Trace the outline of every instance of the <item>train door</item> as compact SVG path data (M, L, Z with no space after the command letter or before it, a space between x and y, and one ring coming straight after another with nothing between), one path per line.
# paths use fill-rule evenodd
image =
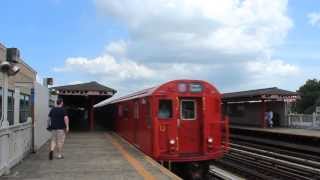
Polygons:
M202 107L201 101L200 99L192 98L182 98L181 100L180 98L179 112L178 127L179 149L180 153L185 154L187 154L200 153L201 145L201 118L202 114L201 111Z

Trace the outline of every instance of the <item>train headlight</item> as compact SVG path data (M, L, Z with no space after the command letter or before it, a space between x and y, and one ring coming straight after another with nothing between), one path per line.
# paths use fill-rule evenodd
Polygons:
M172 145L174 145L176 143L175 140L173 140L173 139L168 142Z
M211 138L208 138L208 143L213 143L213 138L209 137Z

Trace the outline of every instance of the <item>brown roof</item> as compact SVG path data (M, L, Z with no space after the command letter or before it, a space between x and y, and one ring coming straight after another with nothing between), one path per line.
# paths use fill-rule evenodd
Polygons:
M106 91L116 93L117 91L113 89L106 86L100 84L95 81L91 81L93 82L84 83L80 84L70 85L54 87L51 89L54 89L60 91L93 91Z
M260 97L265 95L266 96L278 95L279 96L298 96L298 93L277 88L278 87L274 87L270 88L260 89L246 91L242 91L236 92L226 93L222 94L223 99L227 99L242 98L251 98Z

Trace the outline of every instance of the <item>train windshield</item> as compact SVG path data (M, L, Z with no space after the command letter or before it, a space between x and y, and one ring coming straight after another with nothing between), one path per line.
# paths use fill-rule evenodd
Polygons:
M181 116L182 120L195 120L196 118L196 104L194 100L182 100L181 103Z
M167 119L172 118L172 101L170 100L159 100L158 118L161 119Z

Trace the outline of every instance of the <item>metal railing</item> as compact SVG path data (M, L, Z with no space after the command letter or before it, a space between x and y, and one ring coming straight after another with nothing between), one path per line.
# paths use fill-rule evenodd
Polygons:
M288 126L294 128L313 128L317 129L320 128L320 115L318 115L314 113L315 114L289 114L288 117Z

